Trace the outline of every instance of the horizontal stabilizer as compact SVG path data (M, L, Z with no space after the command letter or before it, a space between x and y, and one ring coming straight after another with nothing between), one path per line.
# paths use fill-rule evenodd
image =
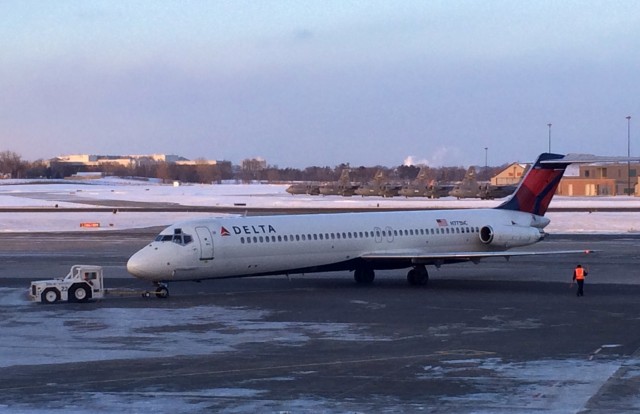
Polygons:
M581 154L568 154L563 157L538 161L542 164L567 164L579 163L581 164L596 163L635 162L640 161L640 157L631 157L609 156L599 156L591 154Z

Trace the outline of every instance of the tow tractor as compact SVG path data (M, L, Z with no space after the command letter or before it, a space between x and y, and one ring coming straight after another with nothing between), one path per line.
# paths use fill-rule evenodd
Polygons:
M131 289L106 289L104 285L103 272L102 266L90 265L78 265L72 266L68 274L63 278L31 282L29 292L29 296L32 301L50 304L61 301L68 302L87 302L92 299L101 299L108 295L123 296L132 296L141 294L145 299L151 297L154 293L147 291L142 291ZM155 296L159 298L167 298L169 294L165 284L158 283Z
M74 265L65 277L56 279L32 282L29 291L30 299L36 302L51 303L59 301L78 302L86 302L91 299L96 299L103 298L105 294L103 275L103 268L100 266L88 265Z

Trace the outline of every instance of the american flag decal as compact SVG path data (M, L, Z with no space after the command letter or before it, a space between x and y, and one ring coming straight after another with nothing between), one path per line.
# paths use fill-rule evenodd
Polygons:
M221 233L220 231L221 236L230 236L230 232L226 229L227 228L221 227Z
M438 226L443 227L448 226L447 220L445 219L436 219Z

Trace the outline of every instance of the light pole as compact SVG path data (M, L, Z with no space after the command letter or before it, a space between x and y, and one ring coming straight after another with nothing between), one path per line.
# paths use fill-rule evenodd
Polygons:
M550 123L548 123L548 152L551 153L551 128L552 124Z
M628 166L628 181L627 190L630 197L632 195L631 186L630 165L630 122L631 116L627 116L626 119L627 119L628 133L628 152L627 157L628 155L628 162L627 160Z
M485 168L484 172L485 178L487 177L488 173L487 174L488 168L488 147L486 147L484 148L485 152Z

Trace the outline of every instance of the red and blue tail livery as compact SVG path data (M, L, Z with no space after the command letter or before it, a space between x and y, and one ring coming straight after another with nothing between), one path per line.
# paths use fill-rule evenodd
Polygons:
M553 196L561 180L568 163L560 161L554 162L552 161L564 159L564 155L548 153L543 153L538 158L524 178L510 199L501 204L498 209L514 210L543 216L546 212Z

